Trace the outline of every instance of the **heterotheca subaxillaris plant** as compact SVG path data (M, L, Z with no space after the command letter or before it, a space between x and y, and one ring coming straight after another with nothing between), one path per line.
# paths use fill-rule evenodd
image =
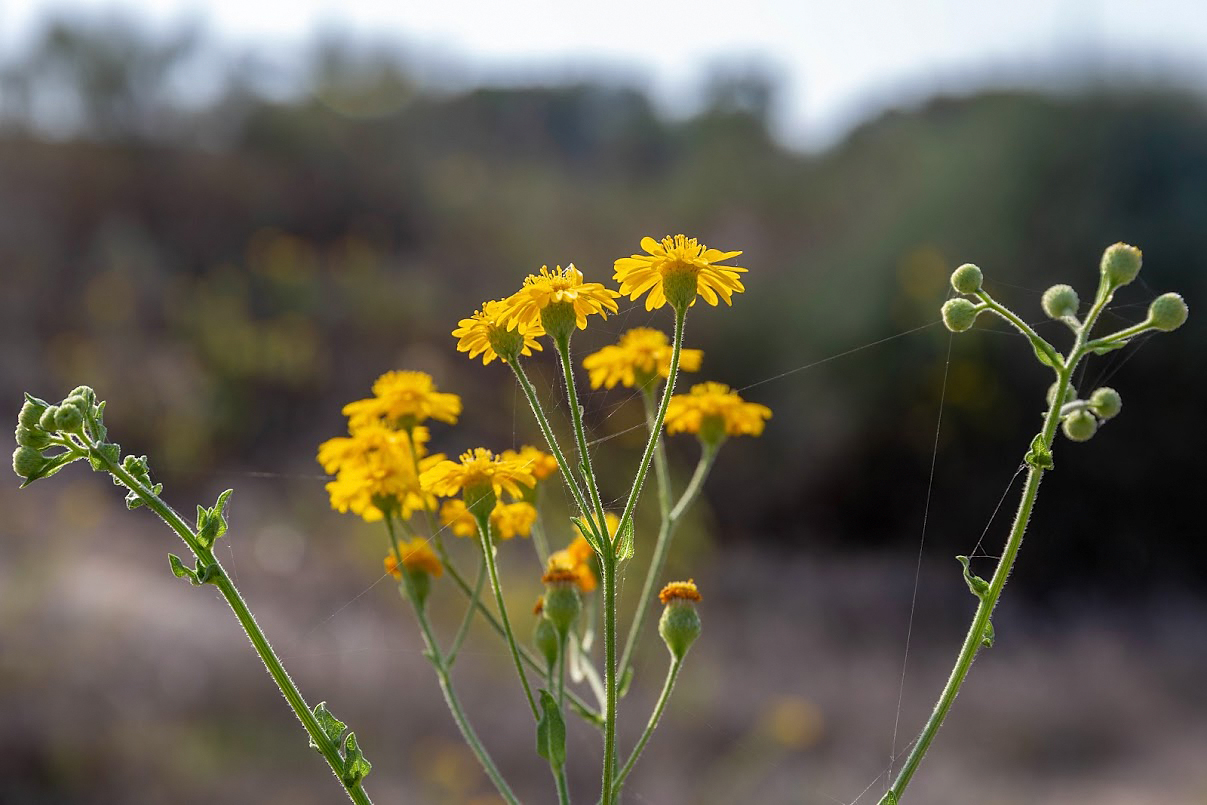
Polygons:
M548 765L559 802L568 804L566 718L570 713L601 732L599 803L614 804L660 720L692 644L701 633L700 592L693 581L667 581L662 577L675 529L699 495L722 446L731 437L760 436L772 412L716 381L694 385L688 394L675 394L679 371L698 371L703 354L684 346L685 321L699 298L714 307L744 291L737 251L719 251L681 235L640 241L644 252L615 260L617 291L587 280L575 266L540 269L509 297L486 302L452 331L458 350L488 366L496 360L515 376L546 444L499 451L469 445L456 461L428 451L432 428L456 425L464 405L458 395L438 390L431 376L417 371L388 371L373 384L371 397L346 404L347 434L320 445L317 460L334 478L326 487L333 508L382 525L384 563L415 618L440 689L461 734L505 802L518 803L462 705L450 674L471 625L480 619L507 648L516 676L515 689L530 710L535 751ZM1082 320L1076 291L1056 284L1043 295L1043 311L1069 327L1074 343L1064 355L983 289L980 269L964 264L951 277L957 296L942 306L942 320L952 332L966 331L984 311L999 315L1028 338L1039 361L1055 373L1042 426L1025 455L1028 475L1014 524L990 581L972 574L963 556L964 578L977 601L976 612L946 687L881 804L899 803L980 650L993 644L992 614L1019 550L1044 472L1053 469L1053 445L1058 428L1072 441L1085 441L1121 410L1120 395L1100 387L1081 400L1070 381L1084 357L1119 349L1141 333L1174 330L1186 320L1187 307L1176 293L1157 297L1143 322L1098 338L1090 334L1117 289L1137 277L1140 250L1118 243L1105 251L1095 300ZM312 706L303 698L213 551L226 532L227 490L191 524L163 501L145 457L123 456L103 425L104 404L84 385L55 405L27 395L17 426L13 468L26 485L83 458L126 490L129 508L148 507L176 532L193 554L192 566L169 554L171 572L195 585L217 587L317 749L354 803L369 803L363 782L372 768L353 732L322 703ZM571 338L595 319L615 314L622 296L671 313L671 333L639 327L581 361L593 389L630 388L643 402L648 436L624 495L604 497L587 437L571 353ZM663 608L657 625L669 654L664 684L639 738L630 748L617 745L617 707L632 683L635 655L655 597ZM509 613L496 552L511 549L516 537L527 538L545 569L540 577L506 581L539 595L532 618ZM551 341L564 381L569 424L554 422L524 368L525 361ZM662 443L662 432L694 434L701 448L697 466L683 490L675 490ZM438 636L427 608L434 584L451 584L464 599L464 612L451 635ZM621 632L617 588L629 562L639 550L651 553L633 618ZM637 535L633 519L652 467L659 520L656 536ZM550 483L564 487L573 511L568 521L545 522L540 504ZM516 627L523 618L532 622L523 638ZM569 456L558 432L573 445ZM603 501L624 502L613 511Z

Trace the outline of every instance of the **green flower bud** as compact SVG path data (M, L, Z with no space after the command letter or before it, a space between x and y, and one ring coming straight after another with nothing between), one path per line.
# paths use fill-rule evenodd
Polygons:
M13 470L19 476L26 479L34 475L41 469L45 462L44 458L36 449L23 445L17 447L13 454Z
M567 635L579 616L582 606L581 597L572 573L564 574L557 569L545 574L546 591L544 595L543 617L551 623L560 635Z
M1083 442L1088 440L1097 432L1098 422L1094 415L1085 410L1078 410L1065 417L1062 423L1062 429L1066 437L1075 442Z
M54 417L56 429L60 431L72 433L79 431L83 424L83 414L78 406L65 403L58 408ZM67 401L70 402L72 398Z
M696 602L700 600L700 595L693 581L686 582L673 582L665 586L659 594L660 601L666 606L659 621L659 631L669 651L676 660L682 660L690 647L699 636L702 626L696 607Z
M96 403L96 396L94 391L90 386L81 385L72 390L68 396L69 398L76 397L82 398L86 405L91 406Z
M540 314L541 323L547 334L557 343L563 340L568 340L574 331L577 321L577 315L572 302L554 302L541 309Z
M15 439L18 445L32 448L38 450L45 449L50 443L50 438L48 434L40 428L36 427L31 428L24 425L18 425L15 432Z
M39 400L33 399L27 397L19 413L19 424L29 428L34 428L38 426L40 418L49 405Z
M1067 284L1058 284L1049 288L1044 292L1041 304L1046 315L1053 319L1060 319L1066 317L1076 316L1079 306L1079 299L1075 290Z
M410 582L409 591L413 594L415 603L420 609L424 608L431 589L431 577L429 573L422 570L413 570L408 568L403 570L407 575Z
M1119 413L1122 405L1121 398L1117 391L1109 387L1100 387L1093 392L1088 401L1090 409L1096 416L1104 420L1111 419Z
M1103 255L1100 266L1101 275L1112 289L1126 285L1133 281L1139 273L1142 262L1142 254L1140 249L1120 242L1112 245L1106 249Z
M1158 297L1150 304L1148 318L1154 328L1161 331L1167 332L1175 330L1187 320L1188 314L1188 308L1182 297L1176 293L1167 293Z
M1055 400L1059 383L1054 381L1050 386L1046 394L1046 400L1049 407L1056 406L1062 406L1077 399L1077 391L1071 383L1066 388L1065 398L1058 404Z
M953 298L944 303L941 310L943 321L946 327L953 332L962 332L971 328L981 310L970 301L964 298Z
M39 427L48 432L53 432L58 430L56 423L56 417L59 406L49 405L43 412L39 419L38 423Z
M550 620L542 616L543 608L543 599L538 599L536 612L538 616L534 630L533 640L534 644L546 662L548 668L552 669L556 663L560 652L560 638L556 628Z
M973 264L964 264L957 268L951 276L951 285L958 293L971 294L981 289L983 277L981 269Z

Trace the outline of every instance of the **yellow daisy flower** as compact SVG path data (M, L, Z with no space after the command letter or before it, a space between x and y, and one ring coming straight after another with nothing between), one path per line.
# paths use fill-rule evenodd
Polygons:
M407 429L431 418L455 425L462 409L461 398L455 394L438 392L432 377L427 373L415 371L391 371L380 376L372 386L374 397L346 404L342 412L348 417L351 428L374 422L382 422L398 428Z
M546 266L542 266L539 273L525 278L522 288L503 302L505 318L509 328L539 324L554 338L568 337L574 326L585 330L588 315L598 314L606 318L608 312L617 312L618 306L614 300L619 294L597 282L584 282L583 274L571 263L564 269L559 265L552 273Z
M712 382L692 386L690 394L672 396L669 402L665 421L668 433L685 432L697 433L705 442L716 442L726 435L732 436L743 435L760 436L766 421L772 414L770 409L760 404L746 402L734 391L724 384Z
M528 537L537 518L537 510L531 504L524 502L507 503L497 502L491 513L491 527L495 537L506 540L517 536ZM440 521L459 537L477 537L476 521L462 499L450 499L443 502L440 511Z
M614 277L620 284L620 295L628 294L632 301L648 291L645 306L647 310L660 309L668 300L675 309L693 304L697 294L715 307L720 297L730 306L732 293L745 291L738 275L748 270L744 267L715 265L720 262L742 255L741 251L724 252L706 247L693 238L677 235L664 237L660 242L648 237L642 238L641 247L649 254L616 259Z
M583 366L588 370L591 387L613 389L618 383L628 388L645 387L655 376L668 377L673 350L669 339L666 334L656 329L640 327L629 330L623 334L618 344L606 346L583 359ZM703 351L696 349L680 349L680 371L698 371L702 360Z
M426 428L415 428L413 445L409 433L388 428L378 424L367 424L354 429L350 436L331 439L319 446L318 460L327 472L336 474L336 478L326 485L333 509L342 512L350 511L369 522L381 520L384 515L379 505L387 501L397 506L401 517L408 518L415 510L435 505L434 497L421 487L415 464L421 472L444 460L442 453L427 457L423 446L429 436Z
M440 577L443 573L443 567L438 557L432 550L427 540L420 537L416 537L409 540L401 542L402 560L400 568L397 556L393 550L384 558L384 567L386 572L390 574L396 579L401 579L401 569L405 568L412 571L422 571L434 577Z
M665 605L673 601L690 601L697 602L702 599L693 579L685 582L681 581L668 583L659 593L659 601Z
M567 548L553 553L549 556L543 581L573 581L583 593L593 592L598 586L598 581L591 567L590 561L595 552L580 534Z
M535 486L536 480L530 469L516 461L497 456L484 447L462 453L458 462L444 460L422 473L420 480L422 486L437 495L450 497L468 490L476 490L490 487L497 497L505 491L515 498L522 497L521 484L528 487Z
M503 316L507 310L502 299L487 302L469 318L460 320L452 335L458 339L457 350L466 353L471 360L481 355L485 366L497 358L506 364L508 355L530 356L533 350L541 351L543 347L535 340L545 333L539 321L518 323L511 330L504 324Z
M530 470L537 481L545 480L558 470L557 460L551 455L535 447L526 445L517 450L505 450L500 454L504 459L517 461Z

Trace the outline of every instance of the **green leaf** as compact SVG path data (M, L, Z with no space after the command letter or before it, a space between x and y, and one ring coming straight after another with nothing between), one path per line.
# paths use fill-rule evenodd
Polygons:
M179 578L185 578L189 580L192 585L197 586L201 584L195 571L186 568L180 558L173 554L169 554L169 561L171 569L174 575Z
M635 554L634 541L634 530L632 517L624 525L620 532L617 534L614 548L616 559L620 561L625 561L632 558Z
M219 496L214 506L208 509L198 505L197 526L197 539L203 546L208 548L227 531L227 522L224 515L227 502L234 490L228 489Z
M1062 364L1054 348L1047 342L1041 338L1035 338L1030 340L1037 358L1042 364L1058 370Z
M325 702L320 702L313 708L312 712L325 736L330 740L332 744L338 746L343 733L347 725L335 718L329 711ZM311 748L320 749L312 737L310 743Z
M982 578L976 575L972 574L970 570L969 557L965 556L957 556L956 559L962 564L964 578L969 588L970 592L980 600L984 600L989 591L990 585Z
M143 500L135 491L130 490L125 498L126 506L130 511L146 504ZM162 492L163 484L156 484L151 487L151 493L157 496Z
M344 742L345 768L344 766L343 780L348 787L354 786L370 773L372 766L360 749L353 733L349 733Z
M540 689L541 717L537 727L537 751L540 756L548 761L555 770L564 767L566 756L565 744L566 730L561 711L555 699L547 690Z
M1097 355L1103 355L1127 346L1128 342L1126 341L1120 341L1116 342L1111 342L1096 347L1092 349L1092 352Z
M591 546L596 553L602 555L604 551L604 548L593 528L591 528L589 522L583 518L571 517L571 521L577 528Z
M36 480L49 477L55 474L69 464L79 458L79 455L71 452L63 452L48 458L44 464L35 472L26 478L20 486L24 488Z
M1030 449L1023 459L1028 465L1037 469L1048 470L1052 469L1054 465L1051 452L1045 443L1042 434L1037 434L1031 444Z
M96 447L89 455L89 460L93 469L97 471L107 471L109 466L118 464L120 460L120 445L113 443L104 443Z
M995 640L995 631L991 619L987 624L981 640L982 646L986 648L992 648Z

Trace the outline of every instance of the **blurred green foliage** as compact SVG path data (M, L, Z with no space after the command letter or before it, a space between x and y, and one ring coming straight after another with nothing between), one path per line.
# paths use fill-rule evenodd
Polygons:
M1186 500L1200 455L1205 381L1195 367L1206 337L1195 312L1207 275L1207 105L1200 96L1162 87L1100 87L1077 92L995 91L882 114L822 154L794 153L770 136L775 82L744 74L715 77L703 110L686 120L667 120L641 89L604 83L452 92L425 86L394 52L328 42L314 48L305 91L295 98L258 89L264 70L252 57L230 58L222 91L202 105L182 90L205 43L188 29L163 39L111 24L50 26L38 46L3 67L0 145L1 395L15 409L26 388L54 395L86 381L110 400L110 428L175 483L203 480L209 468L239 464L254 470L312 471L313 446L342 427L339 409L389 368L423 368L474 403L445 450L532 438L504 374L465 362L448 335L456 321L542 264L575 262L590 278L609 279L612 259L635 250L640 236L685 232L723 249L744 249L750 289L729 311L702 310L689 321L688 345L705 349L704 376L741 388L776 411L767 439L732 445L714 475L711 494L722 539L780 539L824 547L917 547L941 394L946 396L928 544L953 554L970 550L1038 422L1048 381L1019 339L979 330L954 340L936 324L949 272L965 260L980 263L994 294L1040 321L1039 296L1054 281L1092 293L1100 250L1119 239L1145 249L1144 281L1123 296L1118 320L1137 320L1156 293L1178 289L1192 306L1191 324L1123 368L1137 348L1096 361L1082 382L1085 393L1107 375L1124 396L1124 414L1089 446L1061 445L1020 578L1046 590L1071 591L1092 572L1105 582L1193 580L1207 558ZM583 353L652 318L639 308L575 339ZM611 415L622 394L592 401L589 422L599 437L625 428L637 415Z

